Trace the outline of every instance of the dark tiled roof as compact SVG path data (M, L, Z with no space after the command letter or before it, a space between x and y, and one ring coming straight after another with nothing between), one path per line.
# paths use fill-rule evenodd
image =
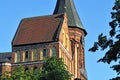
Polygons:
M87 34L84 28L83 27L82 23L79 17L74 4L73 0L57 0L56 8L55 9L53 14L63 13L67 12L66 13L68 17L68 23L69 27L77 27L85 31L86 35Z
M11 61L12 53L13 52L8 52L4 53L0 53L0 62Z
M62 19L63 21L63 14L58 14L54 15L44 16L38 17L26 18L22 20L14 37L12 44L14 46L19 45L23 45L30 44L39 43L53 41L55 40L57 34L56 34L58 30L59 26L61 22Z

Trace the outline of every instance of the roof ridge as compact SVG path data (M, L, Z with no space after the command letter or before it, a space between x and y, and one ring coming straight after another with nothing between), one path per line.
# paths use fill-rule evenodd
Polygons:
M33 18L32 19L34 18L45 17L50 17L60 15L65 13L60 13L58 14L53 14L49 15L37 16L24 18L22 20L29 19Z

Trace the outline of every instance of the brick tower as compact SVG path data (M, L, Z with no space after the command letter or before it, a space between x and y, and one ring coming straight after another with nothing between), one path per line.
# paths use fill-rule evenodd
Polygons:
M74 72L72 72L76 75L74 76L77 77L81 79L85 80L85 79L81 77L86 77L84 78L88 77L86 75L85 65L84 56L84 37L87 33L84 28L80 19L76 10L73 0L57 0L56 8L55 9L53 14L55 14L66 13L68 21L69 37L70 37L71 45L72 54L74 67Z

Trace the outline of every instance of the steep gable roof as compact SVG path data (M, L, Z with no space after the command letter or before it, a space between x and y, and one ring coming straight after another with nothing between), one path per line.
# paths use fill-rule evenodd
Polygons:
M15 35L13 40L12 43L13 46L19 45L23 45L30 44L39 43L53 41L56 39L56 34L57 36L56 32L57 33L59 29L57 29L61 26L59 26L61 23L63 19L63 14L58 14L54 15L44 16L38 17L26 18L22 20Z

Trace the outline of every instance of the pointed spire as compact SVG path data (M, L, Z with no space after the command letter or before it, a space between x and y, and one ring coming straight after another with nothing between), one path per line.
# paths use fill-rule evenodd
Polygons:
M85 29L84 29L81 21L76 10L73 0L57 0L56 8L55 9L53 14L65 13L65 11L68 17L68 26L71 27L77 27L84 30L85 32Z

